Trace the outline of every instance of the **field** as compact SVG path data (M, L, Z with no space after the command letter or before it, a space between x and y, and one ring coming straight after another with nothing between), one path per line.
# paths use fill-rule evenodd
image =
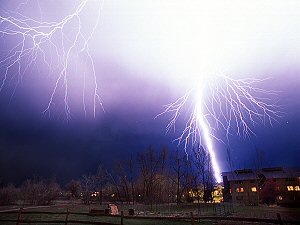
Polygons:
M287 221L300 221L300 208L285 208L276 206L272 207L262 206L255 207L249 206L244 206L217 204L201 204L199 209L199 205L185 204L179 206L172 204L165 205L154 205L153 207L142 205L118 205L119 212L124 211L123 223L126 225L136 225L140 224L151 225L167 225L171 224L178 225L192 224L191 216L191 212L193 212L194 219L194 225L201 224L220 224L268 224L263 222L227 221L221 218L227 217L228 218L245 218L268 219L273 219L273 223L277 221L277 217L276 213L280 213L282 220ZM77 203L72 204L64 202L57 202L57 204L48 207L24 208L21 220L50 221L54 223L33 223L36 224L58 224L57 221L65 221L59 224L65 224L68 209L70 213L68 216L68 221L80 221L97 222L117 224L121 224L121 216L88 215L91 209L102 209L107 208L107 206L94 204L90 205L84 205ZM0 220L16 220L18 217L18 210L11 212L1 212L0 216ZM135 213L134 217L128 215L128 208L133 208ZM7 225L16 224L16 222L0 222L0 224ZM51 214L43 214L46 212L51 212ZM20 223L24 225L29 223ZM292 224L297 224L296 222Z

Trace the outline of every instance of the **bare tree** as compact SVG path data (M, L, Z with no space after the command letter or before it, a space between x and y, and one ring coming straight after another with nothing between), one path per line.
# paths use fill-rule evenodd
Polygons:
M176 176L170 176L170 178L175 185L176 185L176 203L179 204L183 202L182 198L184 193L187 192L187 191L191 184L191 169L190 167L191 165L187 158L185 154L180 154L182 153L178 150L177 150L175 155L171 156L171 167L172 173Z
M226 151L227 157L227 162L229 166L231 172L232 170L233 172L233 167L234 167L232 159L232 153L230 147L227 147Z
M132 155L131 156L131 157L129 161L129 179L131 187L132 202L134 206L135 203L135 192L134 179L135 165Z
M130 184L127 175L126 168L126 162L124 161L122 161L118 163L116 167L116 170L119 181L119 186L122 191L122 196L119 197L125 198L124 199L129 205L130 201Z
M56 178L52 178L48 181L46 181L45 191L44 193L44 197L43 199L45 204L49 205L53 202L52 201L56 200L59 196L61 192L61 189L59 184L57 183Z
M260 170L262 169L263 165L264 158L264 154L263 150L256 146L255 147L256 156L255 165L256 168L255 169L259 171Z
M42 179L36 176L35 175L33 179L29 179L24 182L21 188L21 190L22 196L25 202L27 202L32 205L37 205L41 203L42 201L43 194L46 190L45 184Z
M24 182L21 188L21 191L23 199L32 205L48 205L59 196L60 192L60 188L58 184L54 178L53 178L48 181L41 178L35 175L33 179L29 179Z
M107 174L109 183L108 187L114 187L112 188L114 192L113 194L114 198L112 199L117 200L122 200L121 195L118 179L118 178L115 174L111 172L107 172Z
M123 199L129 204L132 202L133 205L135 201L135 184L134 180L135 174L135 163L133 157L131 156L129 160L124 160L117 163L116 170L119 184Z
M165 168L166 154L167 154L166 149L163 149L159 154L155 154L153 147L150 145L146 151L147 152L138 154L138 160L140 171L140 179L142 180L143 188L143 199L146 204L150 204L152 208L155 198L155 193L158 193L158 191L154 189L158 188L160 182L162 178L162 174Z
M101 206L103 202L103 189L105 184L106 184L108 177L108 173L106 169L101 165L99 165L97 171L96 175L93 177L94 185L93 184L94 190L95 192L99 192L100 193L96 196L99 202Z
M71 181L67 183L65 187L67 191L69 191L71 195L72 198L78 198L80 197L81 189L81 185L80 181L76 180L74 180L72 179Z
M93 184L94 186L94 177L91 175L83 175L81 180L81 184L83 193L83 198L84 204L90 204L91 202L91 193L92 193L94 189Z
M0 205L8 205L15 204L18 199L19 193L19 189L14 186L13 184L10 184L1 188L0 189Z
M205 202L210 201L212 200L211 191L212 193L214 182L214 178L212 172L212 166L210 156L206 149L202 146L198 144L197 147L193 146L193 154L194 152L193 159L193 163L195 167L197 176L200 180L197 181L198 185L196 186L202 186L203 195L203 199Z

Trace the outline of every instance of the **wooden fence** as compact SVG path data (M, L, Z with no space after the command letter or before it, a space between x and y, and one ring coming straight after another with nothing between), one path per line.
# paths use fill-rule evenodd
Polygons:
M68 208L66 212L55 212L27 211L23 211L21 207L19 211L18 210L18 215L16 220L12 219L1 219L0 217L0 223L2 222L6 222L15 223L16 225L29 224L39 224L43 223L50 224L62 224L66 225L75 224L82 224L101 225L116 225L113 223L100 222L94 221L76 220L72 220L70 219L70 215L77 215L92 216L90 215L92 214L88 213L70 212ZM26 219L22 219L23 214L24 215L42 215L40 214L46 215L65 215L65 220L35 220L30 219L30 220ZM0 214L16 214L16 212L14 211L10 211L1 213Z
M120 218L119 224L124 225L124 219L153 220L178 221L190 221L191 225L195 225L195 221L207 220L228 221L253 222L260 223L281 224L279 225L288 224L300 224L300 221L282 220L280 215L281 214L277 213L277 219L255 218L236 217L228 216L194 216L193 212L191 212L189 217L183 217L161 216L125 216L122 210L120 215L114 215L94 214L88 213L70 212L67 208L67 212L51 212L29 211L23 211L22 208L17 212L17 219L4 219L0 218L0 223L5 222L15 223L16 225L29 224L62 224L66 225L75 224L105 225L117 225L114 223L110 223L93 221L77 220L71 220L69 215L75 215L96 216L103 217L101 216ZM65 215L65 220L34 220L22 219L22 215L27 215L32 214L57 215ZM0 214L16 214L16 211L1 212Z

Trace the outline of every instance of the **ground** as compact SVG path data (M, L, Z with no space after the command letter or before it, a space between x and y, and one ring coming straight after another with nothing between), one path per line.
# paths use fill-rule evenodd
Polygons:
M191 224L190 213L193 212L194 216L225 216L217 214L221 212L218 207L223 210L222 205L202 204L200 206L200 211L198 205L188 204L183 204L179 206L174 204L154 205L152 207L138 204L139 205L126 205L118 204L119 211L123 211L126 217L128 214L128 209L132 208L135 210L135 214L139 216L156 217L169 216L174 218L179 217L187 217L187 220L175 221L170 221L159 219L141 219L133 218L135 219L124 218L124 225L136 225L140 224L151 225L153 224L158 225L168 225L170 224L179 225ZM262 218L277 219L276 213L280 213L283 220L295 220L300 221L300 208L287 208L276 206L242 206L232 205L232 209L228 206L227 210L232 211L229 216L240 217ZM56 202L56 205L44 207L29 208L25 208L24 211L47 212L66 212L68 208L72 212L81 212L86 213L93 209L103 209L107 207L107 204L101 205L98 204L84 205L77 202ZM98 216L76 215L71 214L68 220L79 220L105 222L116 224L120 224L122 218L118 217ZM42 214L24 214L21 219L36 220L60 220L65 221L67 215L63 214L54 215L56 214L47 215ZM196 218L195 225L200 224L219 224L217 225L228 224L262 224L264 223L224 221L209 219L198 221ZM14 213L2 212L0 215L0 219L17 219L18 216L17 211ZM15 224L17 223L0 222L0 224L6 225ZM0 210L4 211L13 207L2 207Z

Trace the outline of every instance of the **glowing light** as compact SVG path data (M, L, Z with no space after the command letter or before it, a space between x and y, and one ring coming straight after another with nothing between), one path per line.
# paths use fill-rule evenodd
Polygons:
M266 90L259 87L258 84L263 81L259 79L233 79L225 75L203 76L199 75L196 82L197 86L194 90L190 90L182 97L173 103L166 105L164 111L159 115L167 113L174 113L170 121L167 126L167 132L174 128L180 114L183 110L184 105L187 104L189 98L194 99L192 106L193 110L187 121L185 128L177 139L179 144L184 143L184 149L188 155L188 145L193 145L199 142L204 145L209 152L215 177L217 182L221 182L221 178L220 169L216 157L215 150L213 144L213 139L229 144L230 135L238 135L245 136L254 135L253 127L258 123L271 124L280 116L280 112L278 108L271 100L271 96L278 94L274 91ZM219 137L214 133L218 130L225 131L226 141L225 138ZM195 97L191 94L195 92Z
M255 187L251 187L251 191L253 192L257 192L257 188Z
M242 193L244 192L244 188L242 187L238 188L236 188L236 192L241 193Z
M205 145L210 154L216 180L220 182L220 171L213 141L229 142L230 135L248 136L255 133L254 126L258 123L272 123L279 115L278 109L270 100L276 92L263 89L258 86L263 79L235 79L222 72L226 69L236 65L252 63L256 66L266 63L276 52L273 45L289 46L290 49L299 49L298 44L300 33L297 28L298 9L292 1L288 3L279 1L270 3L236 1L232 3L216 1L191 1L187 4L183 1L136 1L130 2L108 3L119 18L109 18L115 26L109 30L109 36L103 39L105 46L114 46L115 54L126 63L137 70L142 67L143 73L136 72L140 77L148 69L156 70L157 78L171 85L179 83L181 88L186 88L191 83L196 85L173 103L166 105L162 113L172 113L171 119L167 126L167 132L174 128L180 114L186 105L192 101L192 111L181 134L178 138L179 143L183 143L187 153L188 146L200 142ZM102 105L90 44L92 37L99 35L96 30L99 23L103 1L90 0L70 1L75 6L73 10L65 12L64 16L52 19L30 17L21 9L31 1L27 0L18 5L15 11L0 9L0 40L13 40L7 46L2 48L4 57L0 59L0 92L4 89L5 85L17 77L17 84L21 83L26 72L41 61L53 76L54 81L44 113L48 113L57 108L58 97L63 99L64 112L68 119L72 116L70 103L72 86L79 86L75 92L77 97L79 92L85 116L90 110L95 117L97 104ZM218 136L216 131L225 131L224 137ZM166 69L165 76L161 76L161 68ZM121 41L110 37L123 37ZM153 75L143 79L155 79ZM124 15L125 7L129 13ZM292 57L283 57L290 61ZM215 72L216 68L222 71ZM91 103L91 108L86 107ZM131 20L126 18L132 16Z
M292 186L287 186L287 190L290 191L294 191L294 187Z
M220 169L216 160L215 152L213 146L211 137L211 133L207 124L205 121L205 116L202 107L204 105L203 102L203 96L202 94L203 88L198 88L197 91L198 92L196 106L196 117L198 124L199 122L200 131L203 135L204 141L205 139L205 144L210 155L211 163L212 161L212 166L214 170L214 174L217 181L219 184L221 181L221 174Z
M42 64L47 67L49 71L55 78L54 85L44 112L50 114L51 109L55 106L56 98L61 98L63 99L64 109L65 114L68 119L71 117L69 98L70 92L70 86L79 84L74 84L75 80L81 84L82 92L81 96L82 100L84 113L87 114L86 101L87 103L87 95L92 96L93 114L95 117L97 102L101 103L98 84L93 60L90 51L89 42L93 35L98 25L103 1L99 1L81 0L75 7L73 12L69 13L59 20L50 22L40 19L31 18L22 12L22 8L29 5L29 1L22 2L17 6L15 11L7 10L0 8L0 33L2 39L11 39L13 44L1 49L4 53L4 57L0 59L0 70L3 74L0 81L0 93L4 88L6 83L17 77L17 85L22 82L24 75L33 67L41 68ZM95 3L92 8L96 10L97 17L93 19L92 24L89 20L88 27L92 29L84 29L87 22L82 18L86 8L91 9L89 5L91 2ZM87 90L88 85L92 91ZM63 93L61 97L59 93Z

